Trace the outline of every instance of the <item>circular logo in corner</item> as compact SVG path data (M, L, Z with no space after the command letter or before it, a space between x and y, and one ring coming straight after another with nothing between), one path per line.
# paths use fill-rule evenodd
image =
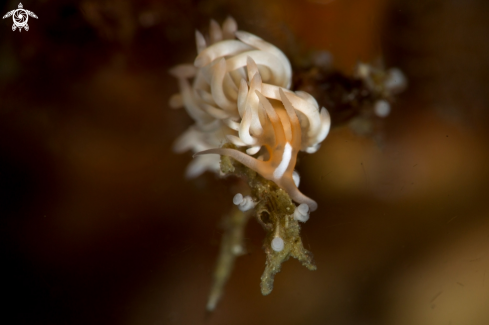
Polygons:
M27 24L29 16L37 19L39 17L36 15L31 11L23 9L23 5L19 2L18 8L9 12L3 16L3 19L7 18L11 16L13 17L13 22L12 29L14 32L17 28L18 29L20 33L23 27L27 32L29 29L29 25Z

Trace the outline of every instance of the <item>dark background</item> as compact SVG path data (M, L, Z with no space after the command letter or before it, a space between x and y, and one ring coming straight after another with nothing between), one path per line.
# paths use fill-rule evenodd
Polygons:
M2 20L0 27L0 242L2 276L0 318L2 324L407 324L489 324L489 277L488 166L489 1L482 0L423 0L151 1L43 1L22 1L39 19L29 18L30 31L12 32L12 18ZM232 205L233 181L206 174L194 180L184 180L184 169L191 159L190 154L175 155L171 149L172 143L192 122L183 110L171 110L167 104L170 96L178 90L176 82L166 71L175 64L191 62L195 56L194 29L207 32L209 18L221 21L231 14L243 30L250 31L280 47L296 63L310 50L330 50L337 68L350 75L358 59L369 62L382 56L387 67L399 67L409 79L409 88L399 96L382 130L383 144L355 135L347 126L332 131L317 154L300 156L301 191L319 202L319 208L301 230L305 246L314 253L318 269L312 273L291 259L277 276L272 295L261 297L259 283L266 259L261 247L265 233L253 219L246 230L247 255L239 258L220 304L214 314L205 316L205 306L222 231L218 223ZM18 7L17 0L0 3L2 15Z

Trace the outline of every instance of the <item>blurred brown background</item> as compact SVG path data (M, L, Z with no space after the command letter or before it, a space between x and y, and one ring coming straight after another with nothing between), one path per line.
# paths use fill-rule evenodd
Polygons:
M23 1L24 8L33 11L40 19L29 18L30 31L11 32L12 18L2 20L0 33L0 233L2 265L1 324L407 324L481 325L489 323L489 183L488 155L489 95L489 2L485 0L313 0L94 1L43 1ZM300 156L301 190L320 204L302 230L305 246L315 254L318 271L310 272L291 259L277 276L273 293L265 298L260 294L259 279L264 267L263 231L253 219L247 229L247 255L240 257L216 313L206 316L204 311L221 233L218 221L230 210L233 180L220 180L211 173L190 181L182 177L191 155L175 155L170 144L192 122L183 110L171 110L166 103L178 87L167 71L173 65L194 60L194 29L206 32L209 19L222 20L231 14L241 27L279 46L294 61L309 50L330 50L336 67L349 74L358 60L371 61L382 56L387 67L400 67L409 79L409 88L398 99L384 125L382 145L355 135L346 127L333 130L317 154ZM18 7L17 0L0 3L3 14Z

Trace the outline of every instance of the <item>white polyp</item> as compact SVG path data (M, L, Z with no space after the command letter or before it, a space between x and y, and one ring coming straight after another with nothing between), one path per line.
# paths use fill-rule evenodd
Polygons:
M374 108L374 110L375 114L379 117L385 117L389 115L390 111L390 104L385 100L379 100L375 103Z
M237 193L233 198L233 204L238 205L242 203L243 201L243 195L241 193Z
M387 78L384 83L384 87L388 90L394 93L398 93L405 89L407 84L407 82L406 78L400 69L396 68L391 68L393 69L389 69Z
M294 214L294 219L295 219L302 222L306 222L309 218L309 207L307 204L303 203L302 203L295 209Z
M368 64L362 63L360 62L357 66L356 70L356 74L359 78L363 79L367 79L369 77L371 70L370 66Z
M244 250L242 246L240 245L235 245L232 247L232 251L234 255L238 256L243 254Z
M252 209L255 207L256 203L255 204L250 196L246 196L243 201L238 207L238 209L244 212Z
M299 188L300 180L300 176L297 171L294 170L292 174L292 177L294 182L297 188L298 186Z
M331 53L327 51L319 51L313 54L312 61L313 61L315 66L317 66L328 69L331 68L333 61L333 57Z
M279 252L283 250L284 248L284 243L283 239L279 237L276 237L272 240L271 245L272 249L277 252Z
M256 204L250 196L243 197L243 195L239 193L235 195L233 199L233 203L238 206L238 209L243 212L250 210L254 208Z

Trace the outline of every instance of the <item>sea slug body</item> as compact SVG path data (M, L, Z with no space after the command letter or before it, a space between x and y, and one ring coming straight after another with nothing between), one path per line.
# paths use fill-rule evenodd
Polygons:
M178 139L174 147L175 151L182 152L188 150L193 150L195 160L187 168L187 177L195 177L207 170L219 172L219 157L208 154L226 155L235 159L285 190L293 200L300 204L307 204L311 211L317 210L317 203L301 193L297 188L299 180L298 174L294 171L299 151L312 153L316 151L329 132L331 123L329 113L324 107L320 109L315 99L306 92L289 90L292 78L292 69L289 61L280 49L252 34L237 30L237 25L233 18L227 18L221 27L212 19L208 38L196 31L197 56L193 64L183 64L175 67L169 71L178 81L180 92L172 96L170 102L172 108L184 107L196 123ZM230 142L242 150L220 148L225 141Z

